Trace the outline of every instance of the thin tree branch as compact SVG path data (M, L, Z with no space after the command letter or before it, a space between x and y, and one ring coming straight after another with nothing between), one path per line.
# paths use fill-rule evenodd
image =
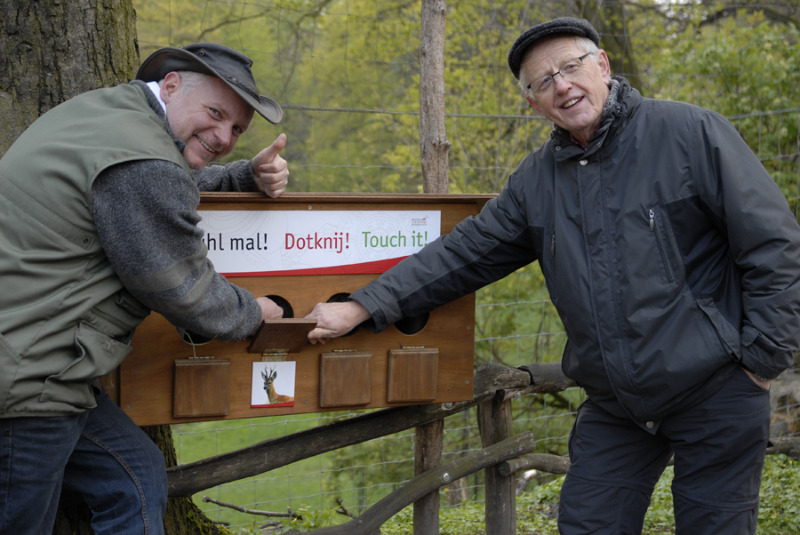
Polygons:
M297 520L302 520L302 516L293 512L291 508L287 508L287 513L273 512L251 509L228 503L217 500L208 496L203 496L202 500L207 503L212 503L244 513L255 515L283 518L289 518Z

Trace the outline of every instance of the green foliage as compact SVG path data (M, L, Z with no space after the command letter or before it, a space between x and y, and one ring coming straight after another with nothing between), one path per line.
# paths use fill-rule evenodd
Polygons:
M709 16L725 5L707 2L677 4L646 0L629 7L583 3L574 6L521 0L448 2L445 50L445 80L451 192L497 192L522 157L548 137L551 126L529 109L506 65L506 51L518 33L534 22L568 13L596 20L615 67L638 83L644 95L682 100L711 108L731 118L777 180L790 202L798 202L798 165L785 155L797 153L798 115L772 112L797 108L796 89L800 80L800 43L797 26L765 18L760 10L742 10L709 22ZM283 104L287 115L279 127L257 119L230 158L249 157L284 130L290 141L284 152L292 170L290 191L421 192L422 183L419 152L419 87L420 4L411 0L293 0L257 3L207 0L203 2L135 0L142 55L160 47L204 40L222 42L244 51L254 59L254 71L261 90Z
M313 495L319 492L319 483L293 484L290 489L273 483L281 477L275 470L269 474L269 481L263 478L260 483L253 478L242 485L225 485L212 492L222 501L264 510L263 506L248 506L257 487L259 503L270 503L269 511L286 511L275 503L289 504L294 512L303 516L301 520L280 520L285 527L305 531L340 524L349 520L337 510L336 498L341 498L350 513L359 514L368 506L397 488L400 484L371 487L375 481L385 480L386 475L372 472L357 481L343 474L336 481L340 488L352 488L352 484L371 486L368 503L356 503L357 494L330 489L323 500ZM782 455L767 456L763 474L758 532L766 535L786 535L800 532L800 470L797 461ZM555 518L563 476L545 476L518 497L517 504L518 533L546 535L557 533ZM196 426L205 424L186 424L182 426L200 434L186 441L184 457L206 458L211 452L219 453L242 445L256 433L262 438L279 430L267 430L218 421L217 427L231 427L230 432L220 430L215 433L201 432ZM444 535L476 535L485 533L483 496L480 492L458 506L443 506L440 512L440 532ZM645 521L644 535L652 535L675 532L670 485L674 474L670 466L656 485ZM356 465L357 470L386 470L392 467L378 466L387 462L365 448L355 454L322 456L316 467L319 472L336 471L354 460L363 463L372 463L376 466ZM198 505L216 520L235 524L237 534L258 533L256 525L266 523L264 518L222 509L198 500ZM411 533L412 510L409 506L382 526L383 535ZM313 422L287 420L286 424L293 430L303 429ZM279 497L288 491L308 497L281 502ZM215 445L195 439L216 434ZM406 444L398 447L402 451L413 451L413 446ZM447 489L442 491L442 503L447 504ZM305 467L296 464L291 468L297 472ZM411 476L411 463L409 459L407 476ZM463 448L478 447L478 442ZM197 450L185 450L189 445ZM376 449L384 451L385 444Z
M546 139L552 127L544 121L531 121L527 118L535 115L524 100L513 76L508 69L506 58L509 47L524 24L520 19L520 13L534 20L541 17L541 6L518 0L507 0L498 2L452 2L448 4L446 39L445 82L447 115L447 135L452 144L449 154L451 192L496 192L501 189L509 173L519 162L523 155Z
M797 461L783 455L767 456L762 483L758 524L758 533L765 535L788 535L800 532L800 470ZM564 477L558 476L517 496L517 532L521 534L558 535L556 519L561 487ZM481 501L469 501L453 507L443 506L440 511L440 535L482 535L486 532L484 518L486 505ZM644 523L643 535L658 535L674 533L673 505L670 487L673 476L672 468L668 467L656 485ZM284 521L284 527L304 531L343 523L349 519L335 511L335 506L321 510L299 509L304 516L304 521ZM413 507L407 507L384 524L381 528L382 535L405 535L413 531ZM240 530L237 534L256 533L249 530Z
M800 85L800 30L795 26L768 21L760 11L741 11L736 16L723 18L714 25L689 25L666 44L652 57L651 68L652 85L657 88L656 97L687 101L716 111L730 118L790 200L798 198L798 166L787 154L797 154L798 126L797 89Z
M797 460L781 455L779 456L769 456L764 470L761 491L761 498L759 514L759 533L785 535L800 533L800 465Z

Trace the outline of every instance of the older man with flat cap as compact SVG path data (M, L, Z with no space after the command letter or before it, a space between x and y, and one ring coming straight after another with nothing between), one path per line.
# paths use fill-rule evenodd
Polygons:
M500 194L475 217L461 222L455 229L352 295L349 303L318 304L310 315L319 322L308 338L317 343L341 335L363 321L379 330L403 317L414 316L473 291L537 260L568 337L561 364L565 373L583 387L588 397L579 409L569 444L571 463L561 494L558 525L563 534L639 534L655 483L674 455L673 492L677 532L685 535L755 533L761 470L769 435L769 381L791 366L800 341L800 228L780 190L734 128L719 114L690 105L644 98L621 76L613 77L597 31L584 19L562 18L536 25L519 36L509 52L508 63L529 105L555 125L550 138L521 162Z
M154 309L177 326L205 338L232 340L247 338L264 319L281 317L281 307L232 284L216 272L206 256L197 209L200 190L258 191L275 198L287 188L288 166L279 154L287 142L283 134L253 158L224 165L207 165L230 153L256 113L275 125L283 118L280 106L257 91L249 57L223 46L207 43L158 50L144 61L133 83L84 93L48 111L26 130L0 160L0 278L3 282L0 322L0 533L17 535L51 533L62 488L81 496L91 508L95 534L162 534L167 494L165 464L160 451L102 390L99 379L117 367L129 351L133 330Z

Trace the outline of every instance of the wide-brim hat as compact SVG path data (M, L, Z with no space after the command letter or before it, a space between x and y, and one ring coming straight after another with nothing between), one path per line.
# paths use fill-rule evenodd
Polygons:
M586 20L569 17L562 17L538 24L523 32L515 41L508 54L508 64L515 78L519 79L521 64L526 52L536 43L543 39L559 35L573 35L587 38L593 41L595 45L600 46L600 36L596 29Z
M274 125L282 121L283 111L279 104L266 96L260 95L251 71L252 60L243 54L222 45L211 43L190 44L182 48L166 47L153 52L141 65L135 78L147 82L162 80L171 71L191 71L215 76L225 83L259 114Z

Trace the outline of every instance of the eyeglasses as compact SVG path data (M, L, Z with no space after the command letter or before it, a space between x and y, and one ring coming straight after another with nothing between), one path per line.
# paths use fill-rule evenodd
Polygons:
M555 72L551 74L545 75L535 79L525 87L528 90L533 91L534 95L538 96L553 87L555 80L555 76L560 74L565 79L570 79L579 73L583 66L583 60L594 52L590 52L578 57L570 60L565 63Z

